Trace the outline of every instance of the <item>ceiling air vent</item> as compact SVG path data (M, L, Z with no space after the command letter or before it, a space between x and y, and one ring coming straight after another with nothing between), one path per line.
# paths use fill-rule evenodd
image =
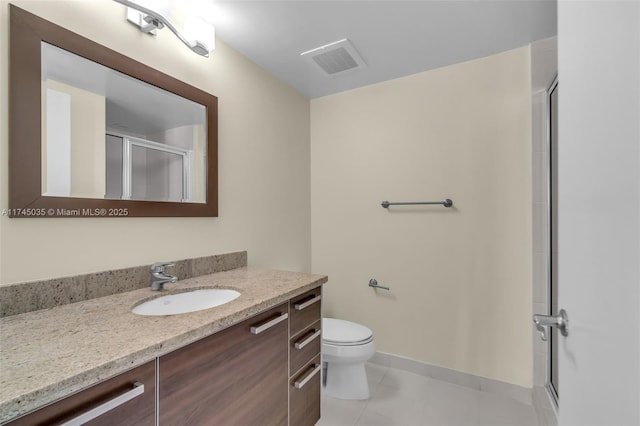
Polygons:
M343 39L302 53L301 56L306 58L313 64L321 69L327 76L335 76L367 66L348 39Z

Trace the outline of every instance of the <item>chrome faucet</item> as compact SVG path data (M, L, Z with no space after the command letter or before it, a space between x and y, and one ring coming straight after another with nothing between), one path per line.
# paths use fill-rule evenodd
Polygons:
M159 291L163 290L164 284L168 282L172 282L172 283L177 281L177 277L172 275L166 274L164 269L167 267L174 266L174 263L159 262L155 262L151 267L151 291Z

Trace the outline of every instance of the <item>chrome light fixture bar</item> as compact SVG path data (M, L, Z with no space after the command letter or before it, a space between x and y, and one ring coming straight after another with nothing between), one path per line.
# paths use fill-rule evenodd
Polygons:
M134 1L128 0L113 0L141 13L141 19L133 24L139 25L141 32L156 34L153 32L157 29L169 28L183 43L193 51L201 56L208 57L210 52L214 50L215 38L215 30L213 25L208 25L211 33L207 35L211 40L208 44L198 39L189 40L171 23L169 19L162 14Z

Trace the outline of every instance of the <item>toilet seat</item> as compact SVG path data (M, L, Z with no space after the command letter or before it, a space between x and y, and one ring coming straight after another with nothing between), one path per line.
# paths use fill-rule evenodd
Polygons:
M364 345L373 341L373 334L371 330L363 325L344 320L328 318L322 318L322 337L323 343L336 346L355 346Z

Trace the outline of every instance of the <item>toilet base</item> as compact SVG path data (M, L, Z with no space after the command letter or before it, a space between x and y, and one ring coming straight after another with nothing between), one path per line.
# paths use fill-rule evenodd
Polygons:
M334 363L328 362L326 368L326 375L323 381L325 394L334 398L350 400L362 400L369 399L370 395L368 381L364 362L350 364Z

